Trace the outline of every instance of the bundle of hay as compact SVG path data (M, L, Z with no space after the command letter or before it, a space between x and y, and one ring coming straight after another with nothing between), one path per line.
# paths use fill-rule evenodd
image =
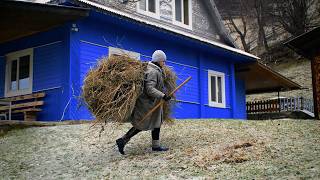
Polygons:
M164 80L165 92L163 93L167 94L171 93L177 86L176 82L177 78L176 74L167 66L166 65L163 69L163 70L165 74L165 78ZM164 102L163 107L163 109L164 121L169 123L173 123L173 119L170 117L172 110L173 105L174 107L174 102L176 101L172 101L168 102ZM173 99L176 99L175 95L173 95Z
M147 64L131 58L127 56L112 56L110 57L105 57L99 60L97 66L89 71L84 81L84 84L82 88L83 93L82 96L88 108L96 118L96 122L106 123L107 122L117 122L122 123L127 121L133 110L137 99L143 91L144 74ZM169 92L176 87L175 80L176 82L176 77L169 67L165 67L164 70L166 74L165 82L166 92ZM165 103L164 108L165 121L171 120L169 116L170 115L171 107L170 103Z

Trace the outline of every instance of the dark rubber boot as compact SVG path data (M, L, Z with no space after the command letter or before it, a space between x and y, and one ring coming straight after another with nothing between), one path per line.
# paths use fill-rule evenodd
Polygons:
M126 144L130 141L131 138L140 132L142 131L135 128L133 126L123 137L116 140L116 143L119 151L122 155L126 154L124 152L124 148Z
M170 149L166 147L158 146L160 147L152 147L152 151L167 151Z
M116 142L119 152L123 155L125 155L124 150L125 145L126 143L123 138L120 138L116 140Z

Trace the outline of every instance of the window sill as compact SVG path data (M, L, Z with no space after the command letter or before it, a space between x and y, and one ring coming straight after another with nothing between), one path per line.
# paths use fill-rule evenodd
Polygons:
M4 97L12 97L22 95L31 94L32 92L32 90L26 90L22 91L14 92L9 92L5 93Z
M217 108L226 109L227 108L225 104L205 104L205 106L212 107L213 108Z
M172 23L172 24L186 29L191 30L192 30L192 26L191 25L187 25L181 22L173 20Z
M142 15L143 15L157 19L160 19L160 15L159 14L146 11L140 10L138 8L137 12Z

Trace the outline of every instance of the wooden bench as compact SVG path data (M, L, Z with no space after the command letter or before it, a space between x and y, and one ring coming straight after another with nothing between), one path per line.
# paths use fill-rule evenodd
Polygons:
M41 111L40 105L41 107L44 103L43 99L41 100L44 96L45 98L45 93L41 92L42 93L37 93L25 95L18 96L1 99L1 100L10 101L11 103L11 112L12 114L23 113L24 115L24 120L27 121L35 121L36 119L37 112ZM9 113L10 106L6 105L8 106L0 106L0 114Z

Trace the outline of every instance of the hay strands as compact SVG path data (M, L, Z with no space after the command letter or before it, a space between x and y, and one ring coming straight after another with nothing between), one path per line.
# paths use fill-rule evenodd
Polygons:
M144 122L145 119L152 114L155 110L161 106L164 102L162 99L161 101L150 110L139 122L139 124L143 122ZM189 77L182 83L176 88L171 92L170 92L169 96L171 96L183 86L193 78L191 76Z

